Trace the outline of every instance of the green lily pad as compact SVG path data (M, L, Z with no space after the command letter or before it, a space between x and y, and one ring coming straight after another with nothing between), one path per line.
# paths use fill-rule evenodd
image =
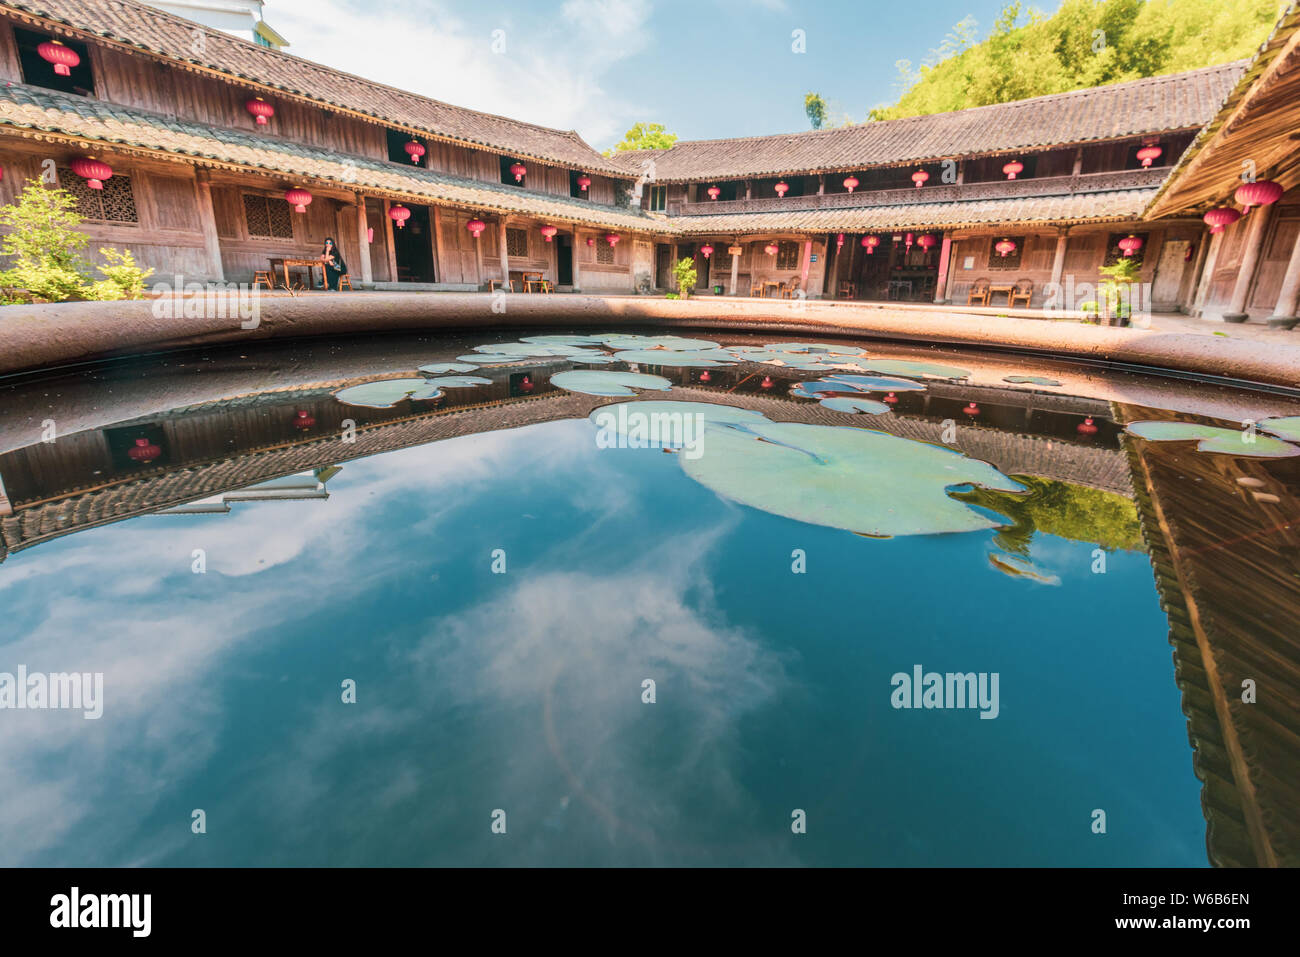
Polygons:
M820 405L833 411L848 413L882 414L890 411L890 406L885 403L863 398L839 396L834 396L820 400Z
M1037 376L1025 376L1017 375L1004 377L1003 381L1016 384L1032 384L1044 386L1059 386L1063 384L1060 381L1049 378Z
M603 338L578 335L542 335L521 337L520 341L526 343L553 345L598 345L603 342Z
M473 353L458 357L460 361L474 362L480 365L492 365L523 362L529 357L525 356L501 354Z
M1300 416L1291 416L1289 417L1278 417L1261 420L1257 424L1258 429L1279 437L1293 441L1300 442Z
M750 426L769 422L765 415L754 410L711 403L700 403L670 400L644 400L632 403L621 403L604 406L592 412L589 418L597 426L625 433L635 428L643 428L643 423L656 416L664 417L665 422L675 417L681 419L687 416L700 416L699 421L709 427L742 431Z
M898 375L914 378L959 379L969 378L972 374L969 370L936 364L899 360L876 359L855 360L855 365L865 371Z
M948 488L970 485L1017 492L1023 487L986 463L971 459L956 451L872 430L793 423L745 422L742 428L707 428L700 444L702 455L680 459L687 474L726 498L804 523L838 528L873 537L970 531L999 527L992 519L948 495Z
M563 357L571 362L581 364L609 364L618 361L612 356L601 353L596 353L589 355L572 355Z
M730 365L734 364L731 360L710 356L703 356L691 351L659 350L629 350L616 352L614 356L615 361L676 367L709 367Z
M800 354L810 354L836 356L865 356L864 350L859 347L854 346L819 343L774 343L768 344L763 348L773 352Z
M1126 425L1127 432L1149 441L1198 441L1197 451L1256 457L1278 458L1300 455L1300 447L1289 444L1271 436L1256 431L1253 435L1243 430L1236 430L1194 423L1163 421L1139 421Z
M470 372L476 370L479 366L466 362L447 362L443 363L435 363L419 367L418 371L434 375L453 373Z
M862 391L871 392L879 392L920 391L924 390L925 386L913 380L845 374L834 374L826 377L825 381L847 383Z
M345 388L334 393L335 398L344 403L357 406L376 408L390 408L408 398L419 400L435 399L443 395L442 391L428 380L423 378L401 378L375 381Z
M429 383L442 388L465 388L483 385L492 385L492 380L484 377L460 375L462 376L447 376L430 379Z
M550 381L556 387L572 392L598 396L630 396L636 394L634 389L666 391L671 388L671 381L662 377L648 374L599 370L570 370L552 375Z

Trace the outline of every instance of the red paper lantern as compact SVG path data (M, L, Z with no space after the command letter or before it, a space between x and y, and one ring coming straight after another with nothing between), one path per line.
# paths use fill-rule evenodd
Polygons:
M80 57L75 51L67 47L60 42L51 40L41 43L37 49L39 55L54 66L54 72L61 76L70 76L70 68L80 65Z
M247 100L245 106L248 112L255 117L257 125L267 125L269 119L274 116L275 110L271 104L260 97L255 97Z
M605 238L608 244L612 247L616 246L620 239L619 234L610 233L605 235Z
M852 175L844 179L843 184L846 189L849 193L852 193L856 187L860 185L859 179Z
M1141 165L1145 168L1151 166L1154 160L1160 157L1163 152L1162 148L1153 144L1145 146L1137 151L1136 156L1141 162Z
M1086 417L1085 420L1076 427L1079 434L1086 435L1092 435L1097 433L1098 429L1094 423L1092 417Z
M113 174L112 168L106 164L92 158L81 157L73 160L70 165L74 173L86 180L89 188L98 190L103 188L102 181L110 178Z
M1234 223L1241 218L1241 213L1237 210L1230 207L1216 207L1206 212L1203 216L1203 220L1206 224L1211 226L1211 234L1223 233L1225 227Z
M700 251L706 259L709 259L714 251L714 247L710 244L706 244L701 247Z
M466 225L467 230L471 233L474 238L478 239L486 228L486 222L476 218L469 221Z
M374 241L374 227L367 228L367 242L372 245Z
M546 225L541 227L540 232L544 237L546 242L552 242L553 238L558 232L558 228L552 225Z
M779 197L783 198L785 194L790 188L788 184L782 180L777 183L774 188Z
M932 234L923 234L917 239L917 243L921 248L927 252L937 244L937 237Z
M913 245L914 237L913 233L909 232L906 235L905 246L909 252L912 245Z
M304 188L297 187L287 191L284 195L285 200L295 207L295 211L299 213L306 213L306 206L312 202L313 198L312 194Z
M845 242L845 235L841 233L837 235L836 244L837 250L842 249Z
M521 162L516 162L510 167L510 171L514 176L517 182L521 182L527 171L526 167Z
M404 145L404 149L408 154L413 164L418 164L420 160L426 153L426 149L422 144L415 140L411 140Z
M861 240L861 244L867 251L868 255L873 255L875 248L879 246L880 242L879 237L872 235L867 235Z
M1118 247L1123 250L1125 257L1131 257L1143 244L1143 240L1133 235L1121 239L1118 243Z
M591 178L584 174L577 178L577 183L579 186L581 191L587 191L592 182Z
M587 237L586 244L590 247L594 247L595 243L594 237Z
M770 243L765 246L765 251L770 255L774 256L779 252L779 247L774 243Z
M151 443L148 438L136 438L134 446L128 449L126 455L138 464L144 464L158 458L161 454L161 448Z
M1008 180L1015 180L1018 174L1022 172L1024 168L1024 164L1018 160L1014 160L1002 166L1002 170L1007 176Z
M980 410L978 406L975 402L971 402L961 410L967 415L973 417L980 415Z
M917 188L921 188L926 181L930 178L929 173L923 170L918 170L912 174L911 178Z
M1000 256L1004 258L1017 249L1016 243L1008 239L1004 239L995 244L995 249Z
M299 410L293 420L293 426L297 429L305 431L315 426L316 420L309 411L303 410Z
M412 214L410 209L401 204L395 204L389 208L388 215L395 224L397 228L403 228L405 221L409 219Z
M1282 185L1272 181L1262 180L1250 183L1246 183L1236 189L1234 196L1235 200L1243 207L1243 215L1249 213L1251 207L1269 205L1278 201L1284 193Z
M706 191L711 201L715 201L719 198L721 191L719 187L715 186L711 186Z

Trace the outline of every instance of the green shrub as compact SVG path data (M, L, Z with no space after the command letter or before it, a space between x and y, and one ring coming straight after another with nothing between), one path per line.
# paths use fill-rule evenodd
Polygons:
M695 286L698 278L694 260L690 258L683 258L674 265L674 276L680 292L680 297L684 299L689 298L691 291Z

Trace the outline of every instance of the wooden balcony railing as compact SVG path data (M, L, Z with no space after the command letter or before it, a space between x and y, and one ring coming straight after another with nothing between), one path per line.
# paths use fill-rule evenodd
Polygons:
M681 203L669 203L668 215L690 216L848 208L1058 195L1155 187L1163 181L1171 168L1166 166L1147 169L1116 171L1064 176L1004 180L956 185L928 185L922 188L907 188L807 195L796 197Z

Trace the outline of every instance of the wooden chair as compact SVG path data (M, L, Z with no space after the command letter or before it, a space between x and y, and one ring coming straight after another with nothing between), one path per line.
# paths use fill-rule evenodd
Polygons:
M763 297L763 284L757 281L751 282L750 295L751 298L759 297Z
M973 282L968 292L968 305L978 303L986 306L990 304L991 295L990 286L990 280L987 278L979 278Z
M798 298L801 284L801 277L796 276L791 279L788 284L782 284L781 293L782 298Z
M841 280L839 284L838 294L838 298L847 299L856 299L856 283L846 280Z
M275 289L275 282L270 270L259 270L255 272L251 288L255 289L264 284L269 291Z
M350 281L350 275L345 273L340 277L338 285L338 290L341 291L345 288L351 291L355 291Z
M1009 307L1014 306L1018 300L1023 300L1024 306L1029 307L1032 297L1034 284L1032 280L1028 279L1020 279L1016 283L1009 295L1008 302Z

